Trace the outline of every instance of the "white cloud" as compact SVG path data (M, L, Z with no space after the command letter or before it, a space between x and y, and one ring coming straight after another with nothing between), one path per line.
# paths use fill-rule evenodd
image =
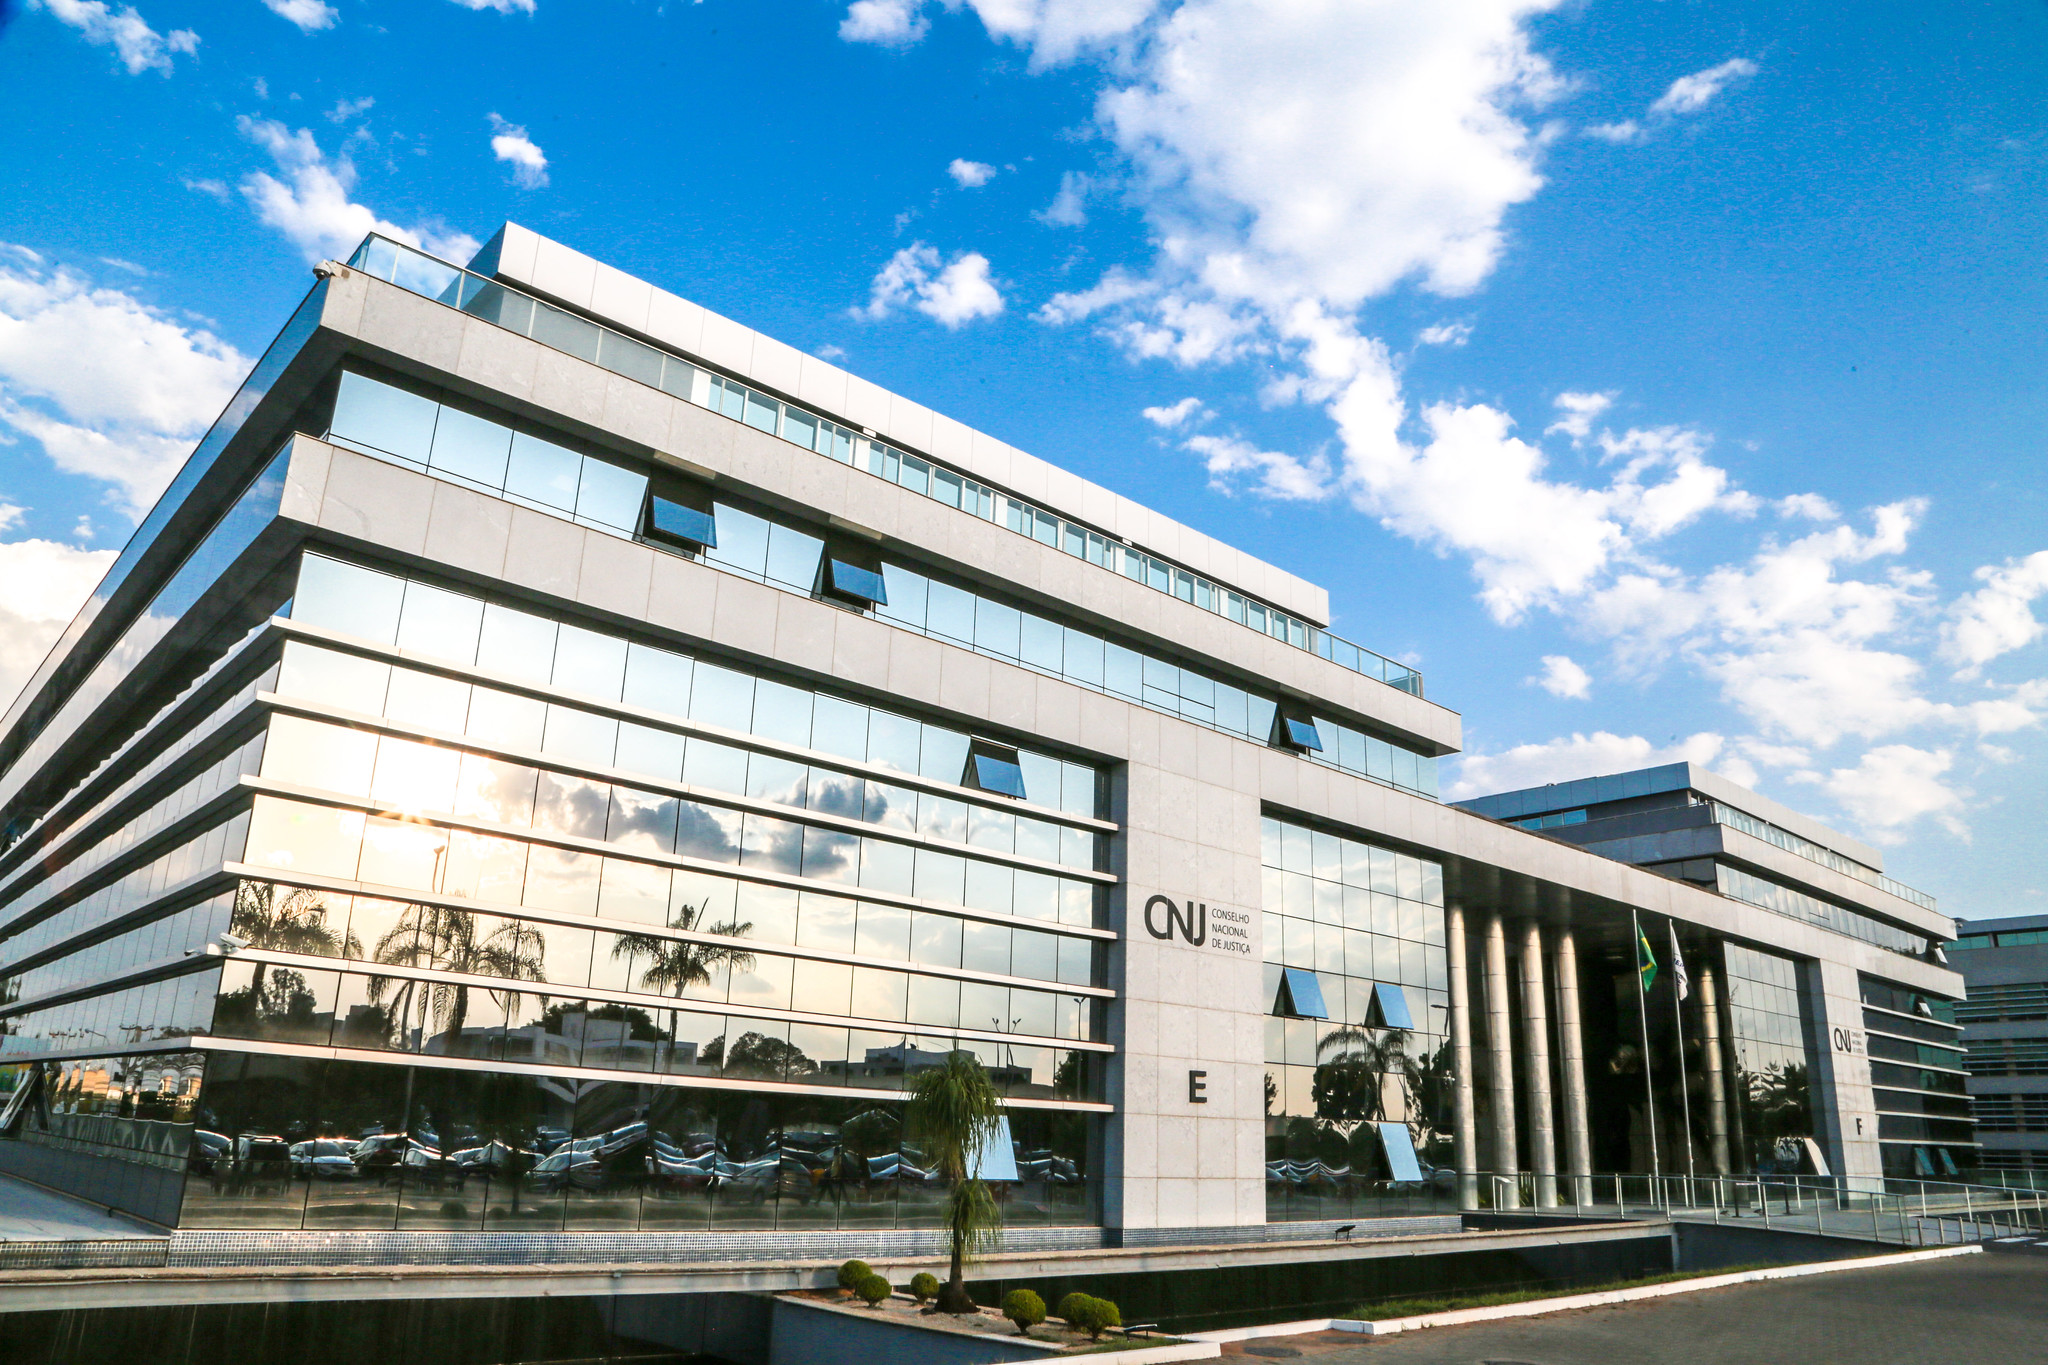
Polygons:
M1623 120L1618 122L1589 126L1584 131L1591 137L1619 145L1623 145L1646 140L1647 133L1641 124L1633 120Z
M1565 655L1546 655L1542 657L1543 673L1525 680L1560 698L1573 699L1585 699L1590 696L1591 676L1584 668Z
M1897 743L1868 750L1854 767L1833 769L1824 777L1816 773L1804 779L1819 784L1876 842L1891 843L1902 841L1904 827L1930 814L1951 833L1967 839L1969 831L1960 818L1970 793L1943 779L1954 764L1950 750L1928 750Z
M1775 507L1781 517L1788 519L1797 518L1824 522L1840 520L1840 510L1826 498L1817 494L1802 493L1789 495L1777 500Z
M1212 488L1228 493L1249 485L1251 491L1260 496L1287 501L1317 501L1332 496L1334 472L1328 459L1320 453L1304 459L1284 453L1263 450L1239 438L1196 435L1184 442L1184 447L1204 457Z
M113 10L104 0L30 0L33 7L42 9L79 32L92 45L111 46L130 75L153 69L168 77L173 68L172 54L194 54L200 39L194 31L182 29L160 34L151 28L132 5Z
M338 12L322 0L262 0L267 8L307 33L330 28L338 22Z
M1143 408L1141 415L1147 420L1164 429L1171 430L1201 419L1207 415L1203 405L1197 397L1188 396L1170 405Z
M852 310L854 316L879 321L900 307L912 307L953 330L971 320L997 316L1004 310L1004 300L989 274L989 261L979 252L960 253L942 266L939 252L921 241L899 250L877 274L872 283L869 305Z
M0 544L0 645L0 710L9 705L115 559L115 551L84 550L42 538Z
M548 182L547 170L548 162L543 152L529 137L525 128L508 122L495 112L487 116L494 131L490 144L496 159L512 165L514 182L521 188L534 189L545 187Z
M1063 172L1059 189L1049 206L1033 214L1037 220L1050 226L1079 227L1087 223L1086 200L1094 186L1093 178L1078 172Z
M989 164L955 157L949 164L947 170L950 176L960 188L977 188L987 184L997 173L997 168Z
M1979 567L1974 576L1986 586L1957 600L1942 628L1941 656L1959 667L1961 676L1974 676L1985 663L2039 640L2046 628L2033 612L2034 599L2048 593L2048 550L2003 565Z
M58 468L111 484L111 498L132 517L147 508L237 387L252 361L206 330L189 327L117 289L98 288L77 272L49 265L32 252L15 249L0 256L0 421L37 441Z
M1650 106L1649 113L1653 116L1672 116L1694 113L1705 107L1733 82L1754 75L1758 69L1754 63L1744 58L1734 58L1715 66L1679 78Z
M325 115L330 123L341 124L352 120L369 111L375 104L374 97L365 96L354 99L342 99Z
M1567 391L1558 394L1552 402L1562 415L1544 431L1546 435L1563 433L1576 443L1585 440L1590 433L1592 425L1613 405L1616 394L1612 392L1589 392Z
M1704 731L1662 748L1645 738L1598 731L1590 735L1579 733L1545 742L1520 745L1496 754L1467 753L1456 760L1458 772L1445 791L1448 799L1457 800L1683 761L1712 766L1727 746L1722 735Z
M487 10L505 14L518 13L534 13L536 8L535 0L453 0L456 4L472 10L481 11Z
M1422 330L1417 337L1419 344L1433 346L1461 347L1467 344L1473 332L1471 324L1463 322L1451 322L1432 325Z
M843 40L895 47L909 46L922 39L928 31L929 23L923 14L923 0L854 0L837 32Z
M240 116L237 129L272 155L284 179L256 171L244 178L241 189L264 223L281 231L303 251L309 261L348 256L367 234L374 232L455 260L466 260L480 245L466 234L433 227L409 229L378 217L372 210L350 198L357 178L353 164L344 154L328 161L308 129L292 131L279 121Z

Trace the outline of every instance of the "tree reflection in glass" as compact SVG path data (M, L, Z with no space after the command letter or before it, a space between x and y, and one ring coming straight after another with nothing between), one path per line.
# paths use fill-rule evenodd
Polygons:
M682 941L640 933L616 934L611 952L614 958L630 958L637 968L640 985L651 992L680 997L690 989L710 983L714 969L722 965L741 972L753 969L755 955L741 947ZM699 922L708 902L692 903L680 903L666 926L682 932L698 932L740 939L751 933L754 923L731 920L699 928Z
M229 932L248 941L250 949L308 955L360 957L361 945L346 931L338 932L329 922L323 891L280 886L274 882L244 880L238 885ZM255 962L250 998L263 999L267 963Z
M537 982L545 980L545 936L521 920L501 919L497 928L479 938L475 913L462 909L411 903L372 950L373 960L384 964ZM392 995L388 1016L401 1035L410 1032L415 1008L422 1035L429 1018L443 1028L443 1052L459 1056L465 1049L463 1034L469 1011L469 986L454 983L426 982L373 977L368 994L373 1003L382 1004L387 991ZM512 993L490 992L496 999Z

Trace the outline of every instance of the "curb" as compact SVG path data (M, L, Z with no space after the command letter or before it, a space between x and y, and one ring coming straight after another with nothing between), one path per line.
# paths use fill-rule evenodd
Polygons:
M1909 1264L1983 1252L1982 1245L1973 1244L1887 1255L1794 1265L1614 1290L1383 1320L1317 1319L1187 1334L1189 1340L1224 1342L1334 1330L1379 1335L1511 1318L1536 1316L1591 1307L1608 1306L1747 1283L1792 1278L1851 1270Z

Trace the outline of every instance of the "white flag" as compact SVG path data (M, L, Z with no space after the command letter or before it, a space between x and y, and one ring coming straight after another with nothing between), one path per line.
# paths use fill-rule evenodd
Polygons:
M1676 934L1675 923L1669 926L1671 947L1673 978L1677 999L1684 1002L1689 996L1689 976Z

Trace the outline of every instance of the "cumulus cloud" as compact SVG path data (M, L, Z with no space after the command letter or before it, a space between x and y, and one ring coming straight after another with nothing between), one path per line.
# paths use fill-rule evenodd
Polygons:
M0 543L0 609L0 710L10 704L117 556L115 551L86 550L42 538Z
M990 164L955 157L949 164L947 170L950 176L960 188L977 188L987 184L997 173L997 168Z
M1585 392L1567 391L1557 395L1553 402L1561 416L1545 431L1546 435L1562 433L1576 443L1584 440L1589 436L1592 426L1612 405L1617 395L1612 392Z
M1786 496L1777 500L1775 506L1780 516L1790 520L1796 518L1823 522L1839 520L1841 513L1826 497L1810 493L1800 493Z
M508 122L495 112L487 115L493 131L490 143L494 156L512 167L514 181L520 188L535 189L547 186L547 160L541 149L530 139L525 128Z
M1227 493L1246 489L1266 498L1294 501L1319 501L1332 495L1334 471L1328 459L1320 453L1306 458L1261 449L1239 438L1196 435L1184 442L1185 448L1203 457L1210 477L1210 487Z
M1755 75L1758 67L1752 61L1738 57L1677 79L1649 108L1651 116L1671 116L1695 113L1719 96L1731 83Z
M1985 663L2037 641L2044 632L2044 625L2034 613L2033 602L2048 591L2048 550L2000 565L1978 568L1974 577L1985 586L1957 600L1942 628L1941 657L1959 666L1959 676L1974 677Z
M1450 322L1433 325L1422 330L1416 338L1421 345L1459 347L1466 345L1474 330L1468 322Z
M255 171L243 179L241 190L265 224L282 232L312 260L347 256L371 231L452 259L466 260L479 246L473 236L436 227L407 228L383 219L351 197L356 183L355 167L346 154L328 159L308 129L292 130L275 120L244 116L236 120L239 131L271 154L282 177Z
M1446 798L1456 800L1683 761L1709 766L1722 756L1727 744L1722 735L1702 731L1663 748L1640 736L1622 736L1599 730L1590 735L1578 733L1541 743L1522 744L1495 754L1467 753L1456 760L1456 775L1446 787Z
M453 0L460 6L478 11L493 11L504 14L519 13L534 13L536 9L535 0Z
M1050 226L1067 227L1080 227L1087 223L1086 200L1094 185L1092 178L1082 173L1069 171L1063 173L1059 189L1051 203L1044 209L1033 214L1037 220Z
M1758 67L1747 58L1734 58L1715 66L1677 78L1647 109L1642 119L1628 119L1586 127L1587 136L1619 145L1647 142L1655 131L1677 118L1699 112L1731 85L1756 74Z
M1565 655L1546 655L1542 657L1543 672L1524 681L1540 686L1554 696L1569 699L1585 699L1590 696L1591 676L1584 668Z
M194 442L226 404L252 361L207 330L190 326L118 289L98 287L86 277L21 248L0 249L0 423L36 441L58 468L108 484L110 501L131 516L139 516L161 491Z
M1947 780L1954 756L1948 749L1926 750L1903 744L1879 746L1864 753L1854 767L1833 769L1824 776L1815 773L1804 778L1819 785L1852 816L1869 836L1880 843L1902 842L1905 826L1930 815L1953 834L1967 839L1968 829L1960 817L1971 793Z
M1168 430L1179 428L1201 419L1207 415L1205 407L1197 397L1188 396L1172 404L1144 408L1141 415L1155 425Z
M337 101L336 105L326 113L326 117L331 123L340 124L354 120L371 109L375 103L374 97L365 96L353 99L344 99Z
M839 27L839 36L845 41L870 43L888 47L911 46L923 38L929 29L929 21L924 17L922 0L854 0Z
M1004 301L989 273L989 261L979 252L959 253L944 264L938 251L921 241L897 251L875 276L868 305L852 310L854 316L877 321L904 307L911 307L953 330L975 319L998 316L1004 309Z
M199 36L191 30L181 29L159 34L144 20L132 5L114 9L102 0L32 0L30 4L76 30L91 44L112 47L118 60L131 76L152 69L168 77L173 70L173 54L189 55L197 51Z
M338 22L339 12L322 0L262 0L266 7L306 33L330 28Z

